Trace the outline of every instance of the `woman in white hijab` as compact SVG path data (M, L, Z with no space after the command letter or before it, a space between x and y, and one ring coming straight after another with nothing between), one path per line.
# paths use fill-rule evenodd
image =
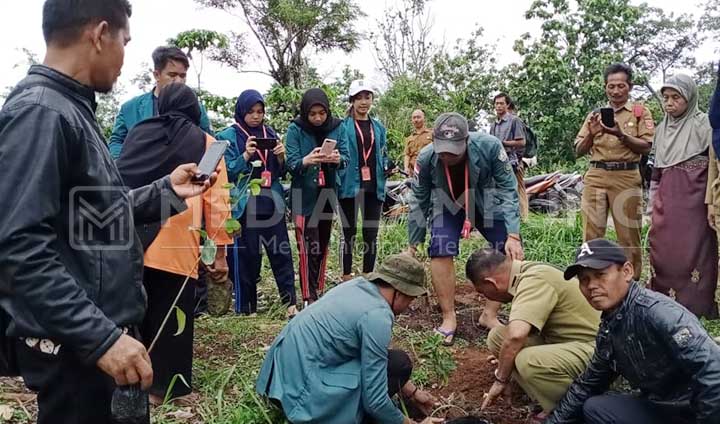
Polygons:
M717 282L718 263L717 240L707 221L706 189L708 180L709 148L711 143L712 131L707 115L698 109L698 91L695 82L687 75L676 75L668 80L661 90L665 107L665 116L655 132L655 169L653 175L653 184L656 188L652 202L652 223L649 236L652 275L650 283L652 288L671 297L699 316L715 318L718 311L714 299Z

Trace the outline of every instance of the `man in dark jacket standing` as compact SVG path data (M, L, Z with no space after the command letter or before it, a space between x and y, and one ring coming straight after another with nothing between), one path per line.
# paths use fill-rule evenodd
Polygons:
M198 167L193 164L179 166L171 175L131 192L124 187L95 118L95 92L109 92L120 73L129 34L131 7L127 0L46 0L43 12L43 30L48 50L43 65L33 66L11 94L0 112L0 167L3 175L0 197L7 206L0 216L0 307L10 317L6 340L17 358L16 368L28 387L38 392L39 423L110 423L110 401L115 386L140 384L145 388L151 384L153 375L150 360L143 345L128 335L143 319L146 298L142 284L142 247L133 225L157 221L170 204L182 210L182 199L200 194L211 184L210 180L199 186L190 182Z
M570 387L568 391L546 423L552 424L567 423L599 424L604 423L629 424L681 423L712 424L720 422L720 349L705 331L695 316L679 304L664 295L642 288L633 281L633 268L618 245L605 239L594 239L583 244L576 254L576 263L566 269L565 280L578 276L582 293L594 308L603 312L594 355L587 369ZM622 376L641 394L604 394L617 376Z

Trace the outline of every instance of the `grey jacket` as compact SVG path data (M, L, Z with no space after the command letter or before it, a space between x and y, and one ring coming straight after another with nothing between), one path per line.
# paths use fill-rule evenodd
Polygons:
M143 250L133 225L158 221L163 207L171 205L178 211L185 205L172 191L168 177L140 189L129 191L125 188L94 116L96 104L94 90L46 66L34 66L14 90L0 113L0 166L3 175L0 194L4 206L0 218L0 305L11 318L7 333L11 337L49 338L60 344L86 363L94 364L121 335L121 327L141 323L146 309L146 295L142 286Z
M612 313L603 315L596 342L596 351L586 371L577 378L546 423L581 423L583 405L588 398L603 394L620 374L646 398L662 407L681 408L694 411L697 424L711 424L720 423L720 347L711 339L695 316L685 308L664 295L639 287L636 283L632 283L630 290L621 306Z

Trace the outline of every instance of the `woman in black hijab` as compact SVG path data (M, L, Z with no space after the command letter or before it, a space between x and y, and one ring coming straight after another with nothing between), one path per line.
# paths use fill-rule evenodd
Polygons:
M172 387L170 398L191 395L195 292L198 275L199 235L187 227L199 227L204 221L204 228L219 247L215 263L207 268L209 277L216 281L227 280L227 265L223 245L233 244L224 229L224 220L228 218L229 191L220 187L228 181L223 162L216 185L203 196L186 201L187 210L165 221L137 228L145 249L143 282L147 295L147 309L141 332L146 348L157 338L150 355L153 364L154 380L150 392L150 401L156 404L161 403L175 375L181 374L187 385L179 381ZM128 187L138 187L163 176L183 163L199 163L208 145L214 140L199 128L200 110L198 99L192 89L182 84L171 84L161 90L158 101L159 116L143 121L131 130L126 139L117 164L124 182ZM179 335L174 334L179 327L173 315L168 324L158 336L159 329L175 298L189 275L189 279L179 298L177 306L186 316L185 328ZM221 216L227 210L225 218Z
M132 129L127 138L128 143L123 145L123 149L117 163L125 184L131 188L139 187L153 181L154 177L161 178L174 168L175 164L190 163L199 163L205 151L206 135L199 127L201 113L197 96L192 89L183 84L173 83L162 89L158 101L158 116L143 121Z
M337 170L344 168L348 160L347 137L341 126L342 120L333 117L328 97L321 89L314 88L307 91L303 96L300 108L300 114L288 128L286 139L287 165L292 177L291 207L295 224L299 255L299 270L303 299L306 305L315 301L324 290L326 262L335 206L337 202ZM331 155L320 154L320 148L326 139L336 140L336 148Z

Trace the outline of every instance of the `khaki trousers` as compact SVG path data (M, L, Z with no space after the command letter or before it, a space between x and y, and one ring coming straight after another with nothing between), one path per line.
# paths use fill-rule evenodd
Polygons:
M518 354L515 359L515 370L513 376L525 393L540 404L544 411L552 411L565 394L573 381L578 376L585 370L593 354L595 346L595 342L575 342L548 344L538 335L531 335L528 339L525 346ZM494 355L498 355L506 335L506 326L500 326L491 330L487 338L488 347Z
M619 243L624 249L627 257L634 267L634 280L639 280L642 270L642 250L640 241L642 222L641 208L642 200L641 177L638 170L616 171L611 171L595 168L591 168L585 175L581 206L583 222L583 235L584 241L605 237L607 225L608 209L611 214Z

